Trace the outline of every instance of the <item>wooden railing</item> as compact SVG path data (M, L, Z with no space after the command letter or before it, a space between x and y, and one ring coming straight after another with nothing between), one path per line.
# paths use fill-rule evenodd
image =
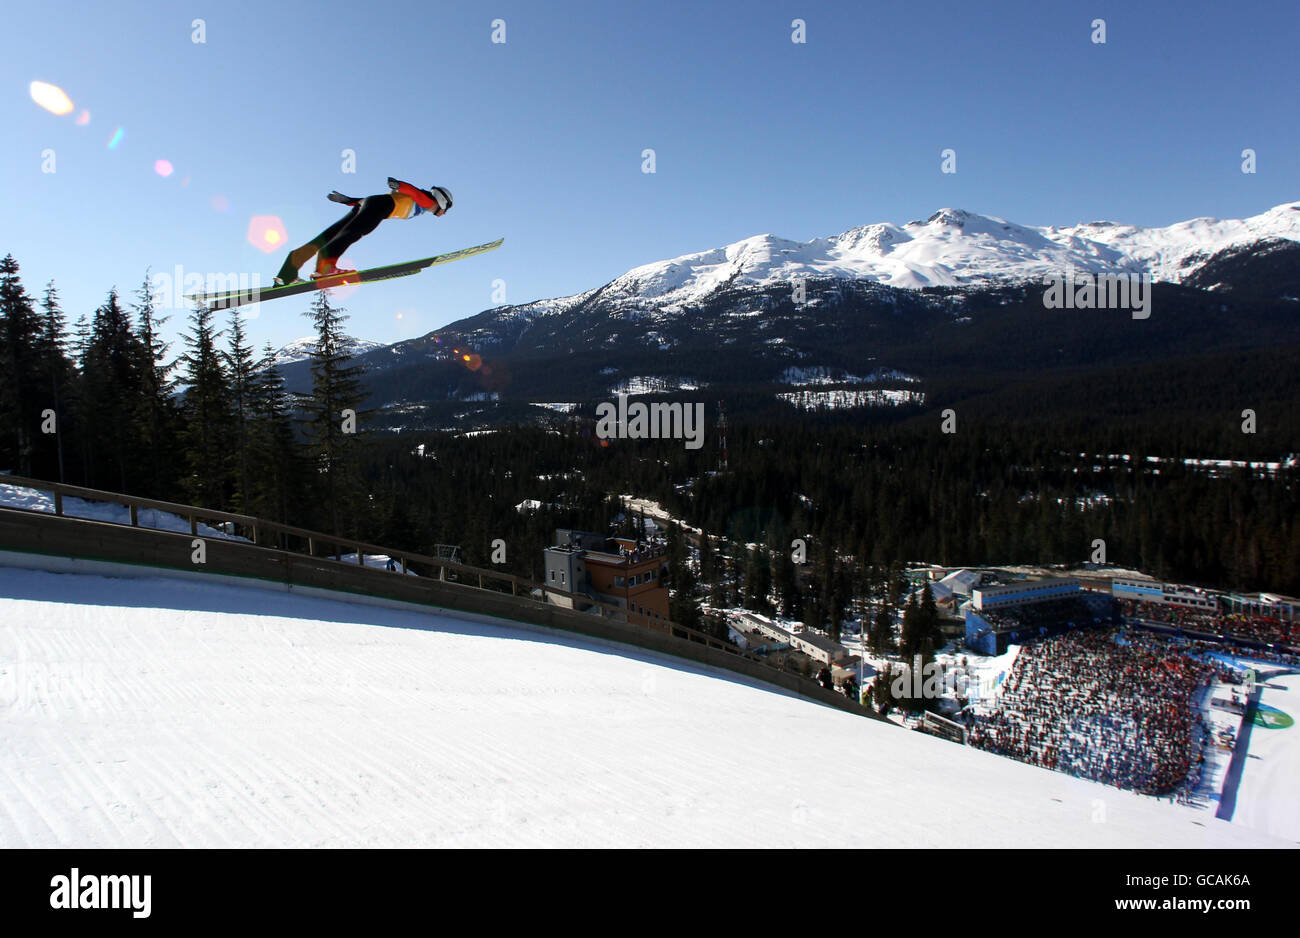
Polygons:
M51 493L55 516L114 527L130 527L188 538L201 537L200 524L220 530L222 544L232 548L247 546L300 554L348 568L358 567L376 574L375 593L382 595L382 576L405 576L414 564L437 572L437 578L448 587L494 592L503 595L507 591L524 605L535 600L534 593L540 591L545 606L547 594L557 595L598 610L600 619L608 618L732 656L785 677L796 677L760 657L698 630L667 620L634 621L630 610L580 594L537 583L509 573L471 566L418 553L400 550L235 513L21 477L0 475L0 484ZM106 521L66 512L65 498L127 507L128 522ZM140 510L153 510L173 515L189 521L189 534L140 524ZM400 565L400 572L365 566L366 555L385 555ZM49 518L50 512L0 504L0 511ZM340 559L343 553L356 553L356 564ZM798 675L799 681L817 688L817 683ZM852 709L872 713L855 705Z

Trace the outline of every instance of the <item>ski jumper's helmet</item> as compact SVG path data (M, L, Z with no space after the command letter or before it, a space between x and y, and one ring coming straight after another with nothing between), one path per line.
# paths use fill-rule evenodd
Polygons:
M452 203L452 196L449 190L443 187L431 186L429 191L439 206L442 211L450 210Z

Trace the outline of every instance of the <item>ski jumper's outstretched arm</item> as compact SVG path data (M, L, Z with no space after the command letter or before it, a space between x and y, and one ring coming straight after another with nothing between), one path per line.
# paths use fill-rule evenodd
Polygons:
M438 203L430 192L418 188L406 182L389 177L388 182L396 194L410 198L423 209L430 210L437 208Z
M425 212L438 216L445 214L452 204L451 193L445 187L435 186L428 189L423 189L389 176L388 182L392 191L395 207L392 217L405 218L415 217Z

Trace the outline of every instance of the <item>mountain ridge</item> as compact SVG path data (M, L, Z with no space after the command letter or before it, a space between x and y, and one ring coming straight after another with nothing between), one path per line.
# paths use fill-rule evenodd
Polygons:
M790 374L814 373L860 387L863 375L903 374L928 384L962 376L1105 368L1178 360L1210 350L1228 352L1295 345L1300 304L1300 208L1297 201L1244 220L1196 219L1158 230L1098 222L1058 229L1035 229L951 208L904 226L867 225L811 242L793 242L767 233L708 251L637 267L604 285L576 294L487 309L422 336L358 354L374 404L384 408L446 403L459 416L469 401L570 402L604 398L622 388L712 388L751 389L799 386ZM1063 273L1060 261L1084 270L1141 273L1173 271L1173 280L1154 283L1151 319L1135 321L1127 310L1046 310L1041 275ZM910 262L941 249L966 258L963 282L904 287L861 276L840 266L810 263L833 250L870 253L912 244ZM310 387L305 361L283 368L291 389ZM995 253L1004 260L1001 276L974 276L996 267L984 262ZM805 275L805 296L797 299L790 280Z
M1026 226L1000 218L945 206L925 219L900 226L885 221L858 226L830 236L800 242L765 233L703 251L690 253L634 267L605 285L609 293L663 300L672 305L694 302L726 284L757 285L802 277L841 277L879 282L892 287L917 288L1037 279L1070 268L1093 272L1147 273L1158 281L1179 282L1209 257L1225 249L1269 238L1300 241L1300 201L1280 204L1260 214L1241 219L1196 218L1159 228L1098 221L1066 226ZM580 296L551 298L557 304Z

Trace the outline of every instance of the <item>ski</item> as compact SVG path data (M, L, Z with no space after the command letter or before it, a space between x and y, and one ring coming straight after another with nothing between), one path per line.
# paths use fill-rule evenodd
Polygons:
M358 283L364 283L413 275L427 268L494 250L503 243L503 239L428 258L364 270L283 286L262 287L212 294L192 294L185 297L191 301L205 303L210 309L221 310L314 291Z

